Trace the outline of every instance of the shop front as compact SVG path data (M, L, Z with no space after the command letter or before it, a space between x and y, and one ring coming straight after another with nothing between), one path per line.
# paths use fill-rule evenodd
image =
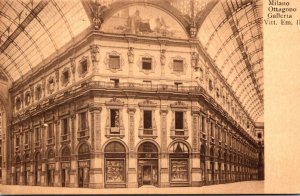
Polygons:
M158 173L158 150L156 146L153 143L149 142L145 142L139 146L138 151L138 186L149 185L158 186L159 182Z
M47 158L46 173L46 177L47 181L46 181L48 186L53 186L54 184L54 180L55 164L55 154L53 149L51 149L48 151Z
M204 145L201 145L200 152L200 164L201 180L201 184L204 185L206 184L206 175L207 177L206 170L205 157L206 154Z
M21 179L21 160L20 156L18 156L15 158L16 162L15 167L14 180L14 184L18 185L19 183L20 185Z
M31 166L30 161L30 155L28 154L27 153L24 157L24 185L29 185L30 181L29 177L30 175Z
M126 187L126 151L124 145L119 142L115 142L115 141L108 144L107 144L104 151L105 155L105 187L108 188L113 188L117 187L119 188Z
M78 186L81 187L88 188L89 186L89 180L90 174L89 176L90 168L90 150L89 146L85 143L84 143L80 145L78 152Z
M71 162L71 157L70 148L67 146L66 146L62 149L61 154L61 186L64 187L68 187L70 182L70 178Z
M41 175L42 167L41 156L40 152L37 152L35 155L34 170L34 185L41 185Z
M188 148L184 143L180 142L176 142L170 147L169 151L169 155L170 161L169 160L170 166L170 185L173 186L188 186L190 185L189 180L189 176L190 172L189 168L189 157L190 159L189 150Z

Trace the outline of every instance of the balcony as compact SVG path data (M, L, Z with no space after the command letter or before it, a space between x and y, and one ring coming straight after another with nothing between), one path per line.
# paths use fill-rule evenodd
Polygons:
M188 137L188 130L186 129L171 129L171 133L170 137L173 139L179 138L188 139L189 135Z
M86 129L82 130L78 130L77 134L77 138L80 139L88 138L89 136L89 129Z
M150 138L154 139L157 138L157 133L156 129L150 128L139 128L139 136L137 136L141 139L146 138Z
M47 145L53 145L55 142L55 138L53 137L49 138L47 140Z
M70 134L69 133L61 135L61 142L69 142L70 140Z

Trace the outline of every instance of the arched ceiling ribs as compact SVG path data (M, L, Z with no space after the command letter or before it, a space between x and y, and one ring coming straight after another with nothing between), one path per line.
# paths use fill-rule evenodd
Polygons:
M54 39L49 31L49 30L39 17L36 17L36 19L42 27L47 34L51 41L55 49L56 52L58 49L57 45L54 40Z
M246 91L239 91L242 93L236 95L239 97L241 97L241 95ZM249 86L253 85L254 84L250 83L246 86L245 87L247 90ZM256 79L259 80L261 78L263 78L263 76L261 76ZM247 78L248 78L248 77L247 76ZM236 92L237 92L237 91L236 90Z
M23 74L18 66L15 62L11 57L11 56L4 51L3 50L3 54L5 54L14 66L19 73L21 77L22 79L24 75ZM8 66L3 69L6 70Z
M19 50L21 55L24 56L25 60L27 61L31 71L32 71L32 67L33 67L31 62L28 57L22 49L23 48L19 47L19 45L14 41L12 41L12 44ZM5 35L2 36L6 36L4 37L9 38Z
M238 73L237 74L236 76L230 85L233 86L237 80L239 78L240 78L243 73L247 72L247 68L246 67ZM257 60L258 61L252 63L252 67L255 67L253 66L259 64L264 61L263 60L263 59L261 59ZM258 72L256 71L257 72L253 72L255 76L259 71L262 71L262 67ZM233 70L233 68L229 71L232 72L231 70ZM227 76L230 77L230 75ZM241 80L243 79L242 77Z
M246 28L252 25L254 26L256 23L254 22L252 23L248 23L240 28L239 30L240 32L236 32L226 39L226 41L222 43L222 47L221 45L220 47L213 58L214 62L216 60L221 53L223 49L224 49L226 45L242 31ZM243 45L247 45L249 42L257 40L261 38L262 36L263 35L259 34L255 36L252 36L249 40L245 41L244 41ZM232 57L232 53L235 53L240 50L240 46L238 47L232 52L227 59ZM247 31L246 31L247 33L250 29Z
M240 51L240 46L236 47L238 48L234 48L236 49L232 51L225 60L222 66L221 67L221 71L224 67L232 57L235 54L239 51ZM243 43L245 44L242 45L246 45L255 41L262 38L262 35L260 34L254 37L250 37L252 38L250 39ZM255 49L254 51L250 52L248 56L251 57L252 55L257 53L258 52L263 50L263 48L258 48L260 49ZM215 55L214 62L218 57L218 56L220 53L216 56Z
M207 49L209 45L209 44L213 39L214 37L222 26L228 22L234 15L235 14L242 10L244 8L245 8L251 4L244 4L244 6L243 4L239 10L239 8L234 11L233 11L232 15L230 15L226 17L225 18L215 29L215 30L211 35L206 44L204 48ZM225 8L224 11L225 13ZM221 4L221 1L220 2Z
M237 43L240 46L240 50L247 68L248 68L249 76L250 74L251 78L260 100L263 102L263 97L260 92L255 78L252 71L251 67L251 63L249 60L249 58L245 47L244 47L242 39L238 33L233 33L237 35L235 38ZM232 30L232 32L239 32L238 26L237 25L235 21L232 18L228 20L229 24L229 25ZM227 12L225 11L226 15L227 17L231 15L234 15L229 11ZM230 7L227 1L226 3L227 7L230 10ZM224 10L226 10L225 7L226 6L222 4Z
M260 110L261 107L257 105L256 105L250 109L251 112L254 116L254 112L255 113Z
M256 97L258 96L252 96L255 95L255 89L252 88L248 93L243 95L244 96L241 96L242 101L245 103L245 107L247 108L253 105L255 103L252 103L257 101L255 100L261 101ZM249 98L247 102L245 101L248 96ZM249 102L249 99L253 99L251 100Z
M248 74L247 77L243 78L241 78L241 81L247 81L250 77ZM240 87L242 87L241 83L239 83L239 85L237 87L235 92L237 92L235 93L239 92ZM264 68L260 68L260 69L255 71L254 74L256 74L264 70L262 69ZM260 77L256 79L258 80L256 81L258 81ZM251 85L252 83L253 82L248 83Z
M23 23L19 24L12 34L9 37L0 47L0 51L4 51L12 42L13 41L21 34L24 30L34 19L40 12L48 3L48 1L46 0L41 0L37 5L27 16L22 22Z
M64 22L65 23L68 30L72 39L74 39L74 35L71 29L70 25L67 20L63 13L62 12L62 11L54 0L51 0L52 3L55 7L62 18Z
M257 111L255 115L254 113L254 118L256 119L262 116L263 116L264 112L263 109L261 109Z
M256 103L257 99L259 101L255 93L254 89L251 90L247 92L248 93L244 95L246 96L241 97L241 102L244 103L245 107L246 108L247 108L253 105L255 101ZM249 99L246 99L247 98Z
M254 117L256 118L262 115L263 113L263 109L262 111L261 107L257 109L255 109L257 110L253 112Z
M32 43L35 47L39 53L42 59L44 60L44 57L40 49L36 43L33 39L32 36L31 37L25 29L24 30L23 32ZM3 16L11 22L15 24L16 26L18 25L15 20L11 19L8 15L5 14L0 11L0 15Z

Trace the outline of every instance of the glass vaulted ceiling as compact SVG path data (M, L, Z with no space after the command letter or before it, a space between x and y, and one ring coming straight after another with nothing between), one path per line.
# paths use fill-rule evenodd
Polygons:
M1 67L0 71L7 73L11 80L15 81L22 77L27 73L32 71L38 64L42 62L48 57L55 52L85 29L90 26L90 23L86 13L80 1L70 0L51 0L47 1L27 0L0 0L0 18L1 16L0 25L0 61Z
M263 115L263 53L262 20L262 4L263 0L156 0L152 0L152 2L164 2L169 4L181 12L183 16L187 16L191 18L201 12L206 14L200 15L201 25L197 36L206 51L220 71L224 78L244 107L255 121ZM81 0L45 0L40 1L36 0L0 0L0 53L0 72L3 71L13 82L22 77L60 48L85 29L91 25ZM109 8L115 2L125 0L98 0L101 4ZM206 9L210 5L214 5L213 9ZM126 0L133 2L138 0Z
M263 46L262 23L262 0L220 0L208 15L202 24L198 34L198 37L204 48L215 64L244 107L254 120L262 118L263 112Z

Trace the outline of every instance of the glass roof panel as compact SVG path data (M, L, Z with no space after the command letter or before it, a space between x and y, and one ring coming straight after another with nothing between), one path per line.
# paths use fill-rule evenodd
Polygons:
M211 58L215 60L215 64L221 69L221 72L234 92L243 99L243 106L247 105L249 110L255 107L263 107L263 91L258 89L264 89L260 86L262 82L255 81L264 76L260 74L262 72L263 50L261 25L262 13L262 4L260 0L233 1L229 0L227 1L219 1L213 9L208 15L200 28L198 36L199 40L203 44ZM255 120L253 111L247 111L250 116ZM255 74L255 70L259 71L259 74ZM242 5L244 8L240 9ZM246 99L241 97L248 97ZM249 63L251 68L248 67ZM209 30L205 29L209 27Z

